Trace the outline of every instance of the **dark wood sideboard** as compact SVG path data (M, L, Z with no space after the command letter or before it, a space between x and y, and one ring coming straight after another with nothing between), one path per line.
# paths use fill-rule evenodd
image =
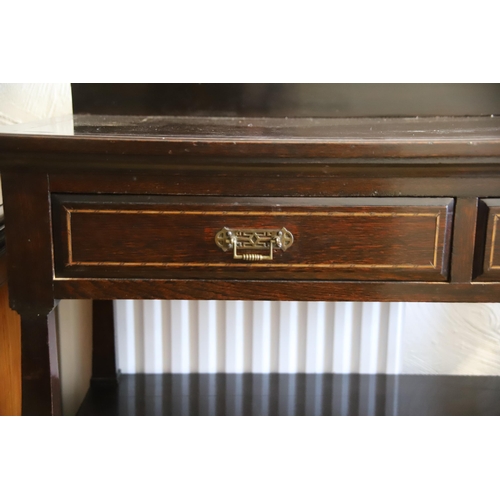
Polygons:
M22 316L22 414L45 415L61 413L58 362L53 310L59 299L94 298L94 383L116 380L112 299L223 299L264 300L496 302L500 296L500 119L497 108L491 114L479 116L358 117L290 116L229 116L225 113L167 116L80 114L39 123L15 126L0 135L0 165L4 196L9 283L11 307Z

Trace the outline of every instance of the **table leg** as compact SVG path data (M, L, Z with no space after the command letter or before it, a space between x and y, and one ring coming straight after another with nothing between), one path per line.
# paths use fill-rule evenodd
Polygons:
M52 237L50 199L47 173L29 173L21 168L9 173L2 173L2 187L5 210L5 228L10 307L21 315L22 411L23 415L61 415L61 398L57 349L57 342L54 313Z
M93 300L93 339L92 362L92 378L91 382L93 386L98 385L116 385L118 382L118 375L116 359L116 349L113 306L113 301L109 300Z
M53 310L48 313L21 315L21 352L22 374L22 414L34 416L61 415L61 394L59 374L57 340L55 320L55 314Z

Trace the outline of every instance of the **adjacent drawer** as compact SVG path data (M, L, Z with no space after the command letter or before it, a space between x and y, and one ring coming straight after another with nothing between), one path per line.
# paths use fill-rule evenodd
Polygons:
M126 277L130 278L241 279L394 280L447 281L453 206L452 198L257 198L185 197L102 195L53 195L53 217L55 268L57 277Z
M477 281L496 282L500 281L500 203L500 199L483 199L479 201L478 214L478 222L475 255L475 263L479 262L479 272L477 272Z

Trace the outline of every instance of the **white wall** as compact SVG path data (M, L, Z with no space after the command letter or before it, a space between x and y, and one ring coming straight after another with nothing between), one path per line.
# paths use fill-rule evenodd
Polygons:
M72 113L71 92L70 84L53 83L25 84L20 84L0 84L0 125L5 125L28 122L51 117L62 116Z
M231 319L230 315L239 313L234 304L224 303L195 302L182 306L177 302L121 302L117 304L119 333L119 362L124 371L139 370L147 371L226 370L231 371L243 366L245 370L262 371L277 370L304 371L303 363L285 363L285 358L310 343L318 341L328 348L338 347L330 355L340 359L343 346L352 345L352 335L358 335L353 328L339 328L340 311L335 319L335 306L321 303L314 305L311 310L322 312L315 320L305 313L305 321L320 321L322 330L316 330L317 338L313 334L315 327L311 322L307 330L305 345L303 341L294 347L292 342L284 349L285 335L273 336L276 325L284 325L288 319L279 311L289 311L290 305L269 305L269 313L263 317L256 313L252 313L263 322L261 329L252 330L238 325L237 316ZM374 337L365 333L365 343L354 344L359 351L347 362L328 365L327 371L366 371L368 366L371 371L399 373L427 373L485 375L500 375L500 304L408 304L404 306L393 305L393 311L405 311L399 330L399 339L388 352L389 333L387 321L391 313L381 320L386 326L383 334ZM89 301L62 301L58 315L61 349L61 375L65 413L74 413L86 389L90 375L90 317L91 309ZM71 113L70 84L0 84L0 124L16 123ZM231 364L226 336L216 329L224 324L225 333L231 324L242 333L231 340L245 346L247 353ZM174 331L174 348L179 350L172 353L171 363L160 358L157 347L172 341ZM377 305L353 306L356 314L364 310L377 311ZM256 312L263 307L261 302L244 306ZM223 309L224 319L210 321L210 317ZM368 362L367 352L377 352L377 361ZM82 349L86 352L83 363L79 356L75 356L75 349ZM283 361L275 357L281 341ZM186 323L188 317L192 317L196 310L196 323ZM368 322L366 314L357 320L360 324ZM261 357L255 355L248 361L251 349ZM346 310L344 306L337 306L338 311ZM303 352L297 359L306 359ZM171 311L162 316L160 311ZM268 334L269 341L262 338Z
M402 373L417 374L500 375L500 304L468 304L414 303L407 304L402 339Z

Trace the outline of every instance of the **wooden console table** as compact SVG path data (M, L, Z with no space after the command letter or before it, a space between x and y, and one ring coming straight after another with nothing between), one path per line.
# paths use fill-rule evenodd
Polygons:
M4 195L8 266L11 307L21 315L22 335L23 415L60 414L60 394L53 310L59 299L94 298L94 381L116 378L112 299L199 299L493 302L500 296L500 117L355 118L257 118L75 115L70 134L57 133L65 119L14 127L0 136L0 165Z

